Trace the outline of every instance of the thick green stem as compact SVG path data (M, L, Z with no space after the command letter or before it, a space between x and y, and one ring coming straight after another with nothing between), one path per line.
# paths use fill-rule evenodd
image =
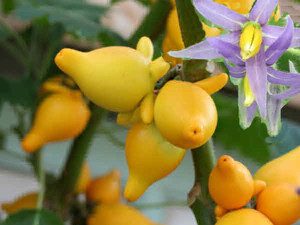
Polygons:
M135 46L140 38L144 36L147 36L153 40L162 32L163 28L165 25L165 21L168 15L169 11L171 7L169 0L158 0L151 8L149 13L148 14L142 22L142 23L129 40L129 42L131 46Z
M91 118L88 125L83 133L78 137L74 141L72 145L64 168L60 178L57 183L57 191L59 194L58 199L61 203L63 205L67 204L71 193L73 193L83 164L91 143L98 126L100 123L104 110L92 104L91 107Z
M193 211L199 225L212 225L215 223L214 212L214 205L209 194L208 187L208 181L209 175L215 163L215 159L212 140L197 149L191 150L194 164L195 176L195 182L194 186L190 192L188 201L190 206ZM202 41L205 36L201 23L190 0L176 0L178 14L182 36L185 46L187 47ZM183 74L182 79L188 81L194 81L204 79L208 76L208 72L205 70L206 66L206 61L200 60L183 61Z

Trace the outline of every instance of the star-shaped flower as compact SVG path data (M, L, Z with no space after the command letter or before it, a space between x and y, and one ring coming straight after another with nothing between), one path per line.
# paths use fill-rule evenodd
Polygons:
M205 59L209 60L222 57L226 59L226 64L229 70L231 77L244 79L237 79L235 83L239 85L239 98L240 120L242 127L246 128L250 126L253 119L256 116L257 108L262 121L267 124L268 130L270 135L276 135L279 129L280 113L281 109L285 103L285 99L290 97L300 91L300 75L295 73L291 74L275 70L273 66L281 55L290 47L300 46L300 30L295 28L292 20L289 16L286 18L287 22L285 27L280 27L268 25L267 23L279 0L257 0L248 17L239 14L222 5L216 3L211 0L194 0L194 4L199 13L212 22L229 31L229 33L218 37L208 38L203 41L184 50L170 52L169 54L174 57L193 59Z

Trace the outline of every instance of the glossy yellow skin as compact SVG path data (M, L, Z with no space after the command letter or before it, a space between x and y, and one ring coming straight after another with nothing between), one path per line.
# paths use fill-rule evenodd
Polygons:
M29 193L27 194L22 196L18 198L12 202L7 203L3 203L1 206L2 210L6 212L8 214L12 214L24 209L32 209L36 208L37 201L38 197L38 194L36 193Z
M143 36L139 42L136 49L120 46L100 48L89 52L82 52L71 49L63 49L56 56L55 61L59 68L74 79L84 94L93 102L99 106L111 111L123 113L133 111L142 101L147 95L152 94L156 81L164 75L169 70L169 64L164 61L161 57L152 62L153 50L153 46L149 38Z
M171 143L179 147L187 149L196 148L207 142L214 132L217 124L217 111L214 103L209 94L197 85L192 83L173 80L175 81L169 81L160 91L156 99L154 107L154 118L156 126L164 137Z
M139 123L133 126L129 131L126 140L126 144L125 148L126 158L129 170L129 176L125 187L124 196L128 201L135 201L142 195L151 184L165 177L175 170L182 160L186 152L184 149L175 146L166 141L153 124L147 125Z
M259 212L253 209L252 209L244 208L246 209L242 209L234 211L228 213L220 219L219 219L215 225L263 225L273 225L273 224L266 216Z
M121 198L121 176L119 171L117 170L113 170L102 176L96 178L91 181L86 192L86 196L89 201L95 202L99 204L114 204L120 202Z
M78 91L71 91L61 93L55 93L44 98L44 99L40 104L37 109L32 126L30 130L26 135L22 141L21 145L24 150L29 153L34 152L40 148L46 143L60 141L69 139L74 138L80 134L85 128L90 117L90 112L80 92Z
M243 60L246 60L254 56L259 52L262 42L263 34L260 26L256 24L249 23L249 24L245 26L240 37L240 43L239 43L241 50L241 55Z
M84 162L75 188L75 192L78 193L85 193L88 187L90 182L91 182L91 175L90 168L87 162Z
M276 225L292 225L300 219L300 197L299 186L297 186L285 183L274 185L269 186L263 191L259 195L256 202L256 209L265 215Z
M75 84L71 79L63 77L64 76L55 76L45 81L42 85L40 89L40 94L57 93L61 93L68 92L70 89L70 87L74 87L75 85Z
M88 219L87 224L90 225L124 225L158 225L146 217L140 212L136 209L130 206L124 204L118 203L116 204L102 204L96 207L95 211L94 212Z
M250 200L253 196L261 191L265 188L265 182L254 182L254 181L250 172L244 165L236 161L231 157L227 155L222 155L218 160L217 164L212 171L209 177L209 181L208 185L210 194L212 198L217 204L220 207L226 210L238 209L246 205Z
M259 179L264 181L269 185L284 183L288 183L300 186L300 178L299 174L300 168L300 146L284 155L269 162L263 166L257 171L255 175L255 179Z

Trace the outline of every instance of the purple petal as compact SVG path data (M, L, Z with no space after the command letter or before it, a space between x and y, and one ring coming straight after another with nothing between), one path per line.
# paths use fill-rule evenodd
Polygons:
M232 32L228 34L225 34L217 37L224 41L235 45L238 45L240 40L240 36L241 32L239 31L236 31Z
M294 30L294 25L292 20L290 16L288 16L287 19L287 24L284 30L274 43L268 48L265 54L266 56L266 63L269 65L273 65L278 59L290 46L292 41Z
M252 90L259 109L260 114L263 119L266 118L267 112L266 106L267 94L267 67L265 61L264 46L263 43L258 54L251 58L246 61L246 67L247 73L249 80L250 86Z
M264 37L264 42L266 46L269 46L273 44L276 40L282 33L285 29L284 27L274 26L270 25L266 25L261 29L263 29ZM300 29L298 28L294 28L294 33L291 45L290 44L290 48L295 47L300 47Z
M300 93L300 86L297 87L296 85L296 87L292 87L287 90L280 93L274 94L272 94L272 97L279 100L284 100L292 97Z
M194 5L200 14L213 23L223 28L227 29L231 31L237 31L242 29L242 25L249 20L246 17L231 10L225 6L214 2L211 0L193 0Z
M229 71L230 76L234 77L235 78L241 78L245 76L246 72L246 68L244 67L234 66L234 67L225 62L225 64L227 68Z
M178 51L172 51L168 52L169 55L176 58L196 59L204 59L209 60L218 58L222 58L222 55L218 53L216 49L212 46L209 44L207 40L205 40L197 44L191 46L185 49Z
M211 46L212 46L222 55L226 58L233 63L237 65L244 66L245 64L241 57L240 52L240 48L237 46L230 43L224 41L217 37L213 37L215 38L207 38L207 40Z
M267 100L267 104L268 112L267 119L265 122L267 126L267 129L270 136L275 136L278 134L281 127L281 110L285 103L281 100L276 99L272 96L268 94ZM271 85L270 89L275 92L279 91L279 88L274 85Z
M276 70L271 67L268 67L267 70L268 76L268 80L270 83L277 84L285 85L290 86L296 86L294 85L300 86L300 74L294 73L285 72Z
M257 0L251 11L249 16L250 20L258 22L262 25L265 25L268 21L276 7L278 3L278 0Z
M240 82L240 84L238 86L238 100L239 112L239 116L240 126L244 129L248 128L251 124L256 115L257 111L257 103L255 102L248 107L245 107L244 103L245 99L244 87L243 84L245 82Z

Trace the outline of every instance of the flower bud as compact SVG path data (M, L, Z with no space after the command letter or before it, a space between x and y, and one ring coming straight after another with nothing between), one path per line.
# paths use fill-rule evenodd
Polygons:
M260 25L255 23L250 23L246 24L243 30L240 38L240 42L241 54L243 60L246 60L254 56L259 52L262 42L262 31Z

